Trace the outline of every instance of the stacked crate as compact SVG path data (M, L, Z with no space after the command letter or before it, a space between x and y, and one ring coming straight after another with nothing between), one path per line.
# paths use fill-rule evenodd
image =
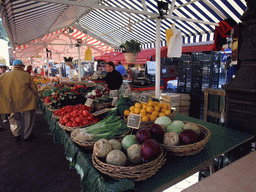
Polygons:
M189 116L190 99L190 95L189 94L179 93L162 93L161 96L161 103L165 103L170 104L170 106L176 109L176 113L178 113L184 115Z

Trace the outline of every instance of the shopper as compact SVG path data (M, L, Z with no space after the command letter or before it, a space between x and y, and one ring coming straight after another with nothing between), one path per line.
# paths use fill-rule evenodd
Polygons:
M34 75L35 76L36 75L33 70L33 66L32 65L28 65L26 69L26 73L27 71L30 75Z
M23 64L21 60L14 60L13 64L15 68L10 72L6 73L0 76L0 88L1 92L0 97L0 114L11 114L9 118L10 128L16 140L21 140L22 136L22 130L25 141L29 141L33 139L32 130L34 124L36 107L37 107L37 87L31 75L23 70L22 69ZM22 128L24 124L24 129Z
M115 69L124 77L126 71L124 66L122 65L120 61L119 60L117 68Z
M1 114L0 119L0 132L4 130L3 127L3 121L4 123L7 119L7 115ZM4 74L6 72L7 68L7 66L6 65L1 63L0 66L0 75Z
M105 67L107 72L106 77L106 82L105 86L111 90L118 90L121 86L123 82L123 79L121 74L115 70L115 67L113 62L108 62Z

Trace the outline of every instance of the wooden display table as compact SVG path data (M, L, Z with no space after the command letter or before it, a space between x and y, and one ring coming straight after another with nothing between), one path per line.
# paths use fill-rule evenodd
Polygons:
M210 176L203 180L195 184L184 190L182 191L185 192L225 192L232 192L236 191L239 192L245 191L247 192L251 192L255 191L256 166L255 162L256 156L256 151L254 151L231 164L224 168L216 172Z

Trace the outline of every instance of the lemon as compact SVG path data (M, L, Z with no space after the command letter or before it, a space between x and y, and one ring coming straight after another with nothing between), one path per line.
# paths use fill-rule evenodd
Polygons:
M130 111L129 110L125 110L124 113L125 116L129 116Z
M146 108L145 109L147 108L147 104L142 104L142 108Z
M157 105L161 108L164 106L162 105L164 104L160 103Z
M168 108L168 104L164 103L166 104L163 104L163 108L167 109Z
M136 104L135 102L135 107L137 108L141 108L141 104L137 102Z
M168 109L165 108L161 108L161 112L163 112Z
M159 117L164 116L166 116L164 112L160 112L159 115Z
M145 113L144 112L146 113L147 112L146 108L142 108L141 111L141 112Z
M134 111L135 107L136 106L132 106L128 109L131 111Z
M148 114L145 112L140 112L141 117L146 116Z
M141 121L146 122L144 121L149 121L149 116L145 115L147 116L143 116L141 119Z

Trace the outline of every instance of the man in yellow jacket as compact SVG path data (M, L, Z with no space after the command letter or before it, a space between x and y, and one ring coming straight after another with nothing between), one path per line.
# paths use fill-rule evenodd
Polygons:
M37 87L31 75L23 70L22 67L24 66L21 60L15 60L13 63L14 69L11 71L4 74L0 76L0 114L11 114L9 118L10 128L16 140L21 140L22 136L22 129L25 141L31 140L32 136L31 134L34 123L37 105ZM23 123L24 125L24 131L23 128Z

